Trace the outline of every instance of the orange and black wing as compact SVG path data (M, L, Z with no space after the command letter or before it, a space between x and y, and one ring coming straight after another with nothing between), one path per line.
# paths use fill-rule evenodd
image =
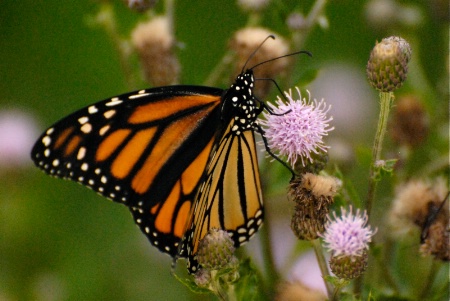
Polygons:
M106 197L129 207L136 222L152 243L162 251L174 256L178 253L178 244L183 237L197 188L206 168L216 137L221 118L221 97L223 90L214 88L187 86L171 86L133 92L99 102L78 111L63 119L50 128L39 138L32 151L32 158L35 164L50 175L79 182Z
M235 248L247 242L258 230L262 224L264 215L263 203L256 150L254 132L249 130L237 135L231 132L234 121L232 121L220 140L208 166L206 176L199 189L186 236L183 242L183 250L187 249L188 268L191 273L198 269L196 257L199 241L213 228L226 230L234 242Z
M254 76L250 69L238 76L234 84L222 95L221 115L224 125L221 130L206 169L206 173L200 184L188 224L188 228L182 242L181 252L188 252L182 255L188 259L188 270L193 274L199 267L196 258L199 243L212 228L226 230L233 240L236 248L249 240L258 230L262 224L264 212L254 132L257 131L262 133L256 120L262 108L258 106L258 101L253 95Z

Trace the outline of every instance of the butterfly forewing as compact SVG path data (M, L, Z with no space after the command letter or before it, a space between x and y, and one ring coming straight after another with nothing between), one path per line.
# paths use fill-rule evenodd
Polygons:
M175 256L178 243L183 235L196 191L209 157L220 118L220 97L222 90L213 88L173 86L139 91L108 99L82 109L63 119L47 130L40 138L32 150L32 157L36 165L51 175L76 181L96 191L105 197L129 206L136 222L154 245L163 251Z

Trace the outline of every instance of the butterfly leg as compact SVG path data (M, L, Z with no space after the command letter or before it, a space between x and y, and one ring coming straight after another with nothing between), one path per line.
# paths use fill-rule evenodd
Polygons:
M295 171L285 162L272 152L269 146L268 147L268 142L264 134L265 134L265 132L259 125L255 125L255 130L261 135L265 148L266 152L290 171L292 175L292 177L293 179L296 175Z

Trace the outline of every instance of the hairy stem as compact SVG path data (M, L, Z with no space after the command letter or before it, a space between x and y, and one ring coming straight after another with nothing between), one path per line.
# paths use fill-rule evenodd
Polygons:
M334 293L334 289L332 285L327 281L326 282L326 277L331 275L330 274L328 268L326 259L324 255L323 249L319 239L316 239L311 241L312 246L314 250L316 256L321 272L326 287L329 300L337 300Z

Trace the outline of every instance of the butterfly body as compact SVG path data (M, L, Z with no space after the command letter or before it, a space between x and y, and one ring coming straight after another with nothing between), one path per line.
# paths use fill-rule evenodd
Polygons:
M107 99L86 107L64 118L46 131L37 141L32 151L32 157L36 165L52 176L73 180L94 190L103 196L127 206L132 214L136 223L154 246L174 257L187 257L189 271L194 273L198 266L195 259L198 243L212 227L227 230L237 247L249 240L262 224L263 208L254 134L259 129L256 119L262 110L253 95L254 76L251 69L238 76L235 83L227 90L198 86L172 86L142 90Z

